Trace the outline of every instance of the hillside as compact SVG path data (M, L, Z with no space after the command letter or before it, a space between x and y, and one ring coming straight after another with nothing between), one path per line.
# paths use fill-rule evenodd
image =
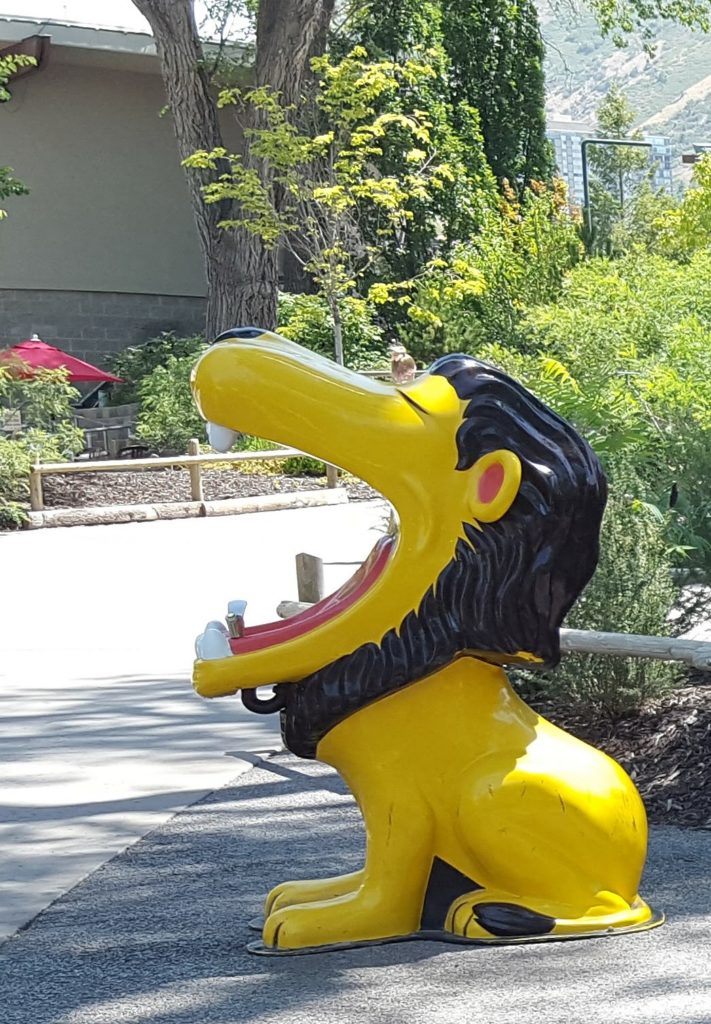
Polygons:
M550 116L566 115L594 123L594 112L612 82L618 81L638 115L638 124L650 134L670 135L677 154L695 143L711 143L711 36L692 32L677 26L659 23L654 34L654 53L647 54L640 38L634 38L626 48L617 49L611 41L602 39L592 17L563 14L542 3L540 7L541 25L547 49L547 69L548 108Z

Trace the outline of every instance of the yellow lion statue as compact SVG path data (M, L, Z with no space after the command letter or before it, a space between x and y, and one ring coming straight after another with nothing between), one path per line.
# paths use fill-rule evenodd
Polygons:
M392 502L398 527L381 539L361 568L342 589L294 618L245 629L233 638L213 623L197 638L194 686L206 698L241 692L247 708L280 711L285 744L292 752L333 765L349 786L363 815L368 840L365 865L352 875L279 884L266 899L262 949L280 953L418 936L491 944L586 936L649 928L662 921L637 894L648 842L644 808L634 784L616 762L541 718L511 689L503 665L554 666L559 658L559 625L595 570L607 485L596 456L572 427L504 373L465 355L445 356L414 382L397 387L366 378L269 332L248 328L225 332L200 359L193 374L194 395L214 446L227 451L240 430L295 447L363 478ZM274 685L274 695L263 709L254 688Z

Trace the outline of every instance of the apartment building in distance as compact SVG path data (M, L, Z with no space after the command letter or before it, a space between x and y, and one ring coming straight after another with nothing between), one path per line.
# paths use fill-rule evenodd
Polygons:
M547 136L554 148L557 171L567 183L571 205L582 207L584 202L582 151L582 142L587 138L593 138L596 134L596 129L592 124L563 116L548 121ZM672 143L670 137L645 135L642 140L650 143L649 154L649 163L653 170L651 185L656 190L662 189L671 192L674 186L672 170L673 166Z

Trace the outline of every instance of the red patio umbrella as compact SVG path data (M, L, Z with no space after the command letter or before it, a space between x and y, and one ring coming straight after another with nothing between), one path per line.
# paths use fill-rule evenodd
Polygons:
M36 334L31 339L25 340L0 353L0 359L6 361L14 359L20 360L32 369L52 369L65 368L68 372L70 382L114 382L119 383L123 380L40 340Z

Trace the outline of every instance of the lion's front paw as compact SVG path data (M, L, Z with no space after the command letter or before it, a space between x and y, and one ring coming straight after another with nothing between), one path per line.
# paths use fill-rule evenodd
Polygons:
M328 900L357 891L363 881L363 870L332 878L297 881L288 881L280 884L271 890L265 901L265 918L277 910L288 906Z
M323 932L318 912L307 905L284 907L271 913L264 924L263 941L265 946L282 949L298 949L342 940L331 938L323 939Z
M354 943L408 935L416 929L416 923L411 920L412 915L408 907L400 908L362 889L328 901L284 907L273 911L266 920L263 932L263 941L266 946L281 949L297 949L317 946L321 947L342 943Z

